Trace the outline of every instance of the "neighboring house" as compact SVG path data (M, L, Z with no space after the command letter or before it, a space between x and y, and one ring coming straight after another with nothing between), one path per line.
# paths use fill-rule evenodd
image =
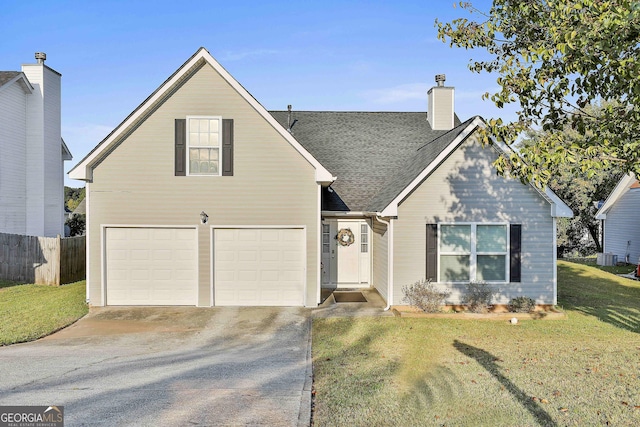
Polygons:
M475 131L485 123L478 116L461 123L453 113L454 89L440 85L429 92L429 113L363 113L267 111L204 49L200 49L69 173L72 178L86 181L88 248L87 294L91 305L286 305L315 307L320 303L321 287L334 288L375 287L390 306L403 304L402 287L427 277L454 290L449 303L458 303L465 283L484 279L500 291L494 302L507 303L511 297L527 295L541 304L556 304L556 217L572 215L570 209L551 192L497 176L491 165L500 147L481 148Z
M602 239L603 253L616 255L619 262L625 262L633 264L638 264L640 257L640 185L632 173L624 176L600 208L596 214L596 219L602 220L602 229L603 235Z
M77 206L71 213L70 217L72 217L78 215L86 215L86 198L83 198Z
M36 53L37 64L22 64L22 71L0 71L0 232L5 233L52 237L64 234L64 181L63 161L73 159L61 136L61 75L44 64L45 53Z

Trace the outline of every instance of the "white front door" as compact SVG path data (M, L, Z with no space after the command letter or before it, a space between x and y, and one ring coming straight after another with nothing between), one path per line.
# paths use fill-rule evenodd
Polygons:
M343 287L369 286L370 265L369 226L365 220L354 220L328 219L323 224L323 283Z

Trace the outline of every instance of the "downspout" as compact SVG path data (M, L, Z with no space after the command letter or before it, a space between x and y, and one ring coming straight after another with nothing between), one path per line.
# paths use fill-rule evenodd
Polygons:
M91 301L90 286L92 282L92 277L90 273L90 266L91 262L90 251L90 236L94 235L90 231L91 224L89 212L91 208L90 199L90 182L86 180L85 189L85 258L85 291L86 303L89 305L93 302Z
M388 273L387 306L382 310L388 311L392 305L393 293L393 288L392 284L393 280L393 233L392 220L388 221L382 220L376 214L375 218L377 221L387 226L388 238L388 246L387 250L388 254Z

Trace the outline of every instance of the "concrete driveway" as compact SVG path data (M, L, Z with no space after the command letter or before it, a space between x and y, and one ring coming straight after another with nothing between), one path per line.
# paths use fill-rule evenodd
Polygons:
M242 425L296 426L309 424L311 388L310 331L310 311L302 308L163 308L93 308L89 315L70 327L42 340L0 348L0 405L64 405L65 426L126 425L174 426L191 425Z

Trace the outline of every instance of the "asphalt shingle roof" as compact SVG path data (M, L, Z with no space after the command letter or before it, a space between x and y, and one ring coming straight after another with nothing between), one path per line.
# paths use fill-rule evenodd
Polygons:
M3 85L11 80L21 72L15 71L0 71L0 86L4 86Z
M329 112L291 111L291 122L295 121L292 130L293 135L309 152L337 178L331 186L333 193L323 189L323 210L342 211L380 211L390 203L412 180L419 175L460 132L464 127L456 116L454 129L449 131L433 131L424 112ZM272 111L271 115L287 129L289 120L287 111Z

